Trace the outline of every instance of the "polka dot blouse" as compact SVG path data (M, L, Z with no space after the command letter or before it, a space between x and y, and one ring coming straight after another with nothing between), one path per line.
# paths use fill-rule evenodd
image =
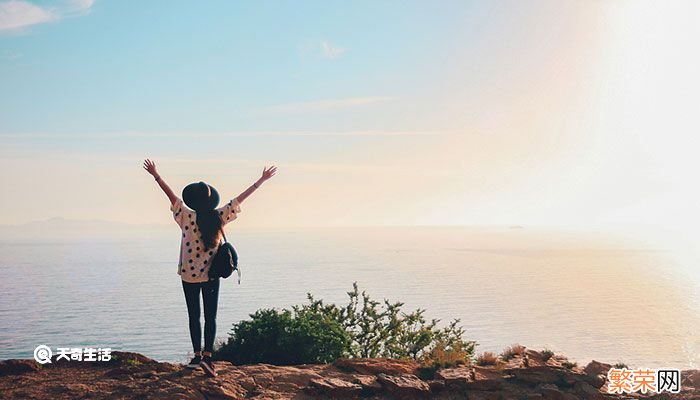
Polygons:
M206 249L202 240L201 234L196 223L196 212L187 207L181 199L177 198L170 208L173 213L173 217L181 229L180 259L178 265L178 273L184 282L204 282L208 281L208 273L209 267L217 251L218 247ZM241 211L240 204L236 197L222 207L216 208L222 218L224 226L229 222L233 221Z

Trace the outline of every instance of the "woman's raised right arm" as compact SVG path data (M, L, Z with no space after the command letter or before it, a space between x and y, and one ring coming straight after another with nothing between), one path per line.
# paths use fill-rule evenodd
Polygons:
M153 176L160 187L166 195L170 201L172 206L177 199L177 197L170 188L165 181L161 178L156 169L155 163L148 159L144 160L144 169Z

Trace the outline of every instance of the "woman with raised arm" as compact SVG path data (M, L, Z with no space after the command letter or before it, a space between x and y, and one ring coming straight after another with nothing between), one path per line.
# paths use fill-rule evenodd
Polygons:
M176 195L158 173L155 164L147 158L144 162L144 169L152 175L171 203L170 208L177 223L181 229L180 257L177 272L181 277L189 318L189 330L195 356L186 367L195 369L200 366L211 376L217 375L211 360L215 336L219 286L219 278L212 279L208 278L208 271L219 245L223 227L237 217L241 210L240 205L245 199L276 173L276 167L264 168L261 177L248 188L223 206L217 208L219 201L219 195L215 188L201 181L187 185L183 190L181 199ZM204 352L201 347L200 305L199 297L201 291L204 309Z

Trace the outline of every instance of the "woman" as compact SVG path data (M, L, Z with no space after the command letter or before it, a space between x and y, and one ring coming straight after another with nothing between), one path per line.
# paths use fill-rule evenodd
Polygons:
M209 280L208 271L219 245L223 227L229 222L235 219L240 211L240 204L263 183L276 174L276 167L264 168L261 176L254 184L223 206L218 208L219 195L215 188L203 182L192 183L183 189L182 198L177 197L157 172L155 164L147 158L144 163L144 167L155 179L170 201L174 219L182 230L178 273L181 277L189 318L189 329L195 356L186 367L195 368L200 366L211 376L217 375L211 360L216 327L215 321L217 309L219 286L219 278ZM201 334L199 296L201 290L203 300L205 324L204 329L204 352L201 351Z

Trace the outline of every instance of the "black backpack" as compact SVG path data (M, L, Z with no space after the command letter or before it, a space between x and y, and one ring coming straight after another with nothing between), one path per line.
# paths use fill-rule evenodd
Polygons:
M209 268L208 275L210 279L223 278L227 278L233 273L234 269L238 275L238 282L240 285L240 271L238 268L238 256L235 249L232 244L227 241L223 228L221 231L225 242L220 244Z

